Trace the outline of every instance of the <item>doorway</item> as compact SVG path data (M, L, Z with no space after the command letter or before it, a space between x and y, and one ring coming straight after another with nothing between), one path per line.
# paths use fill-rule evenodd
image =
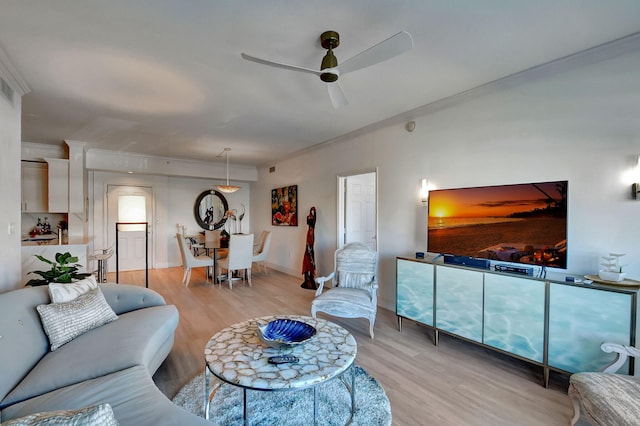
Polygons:
M372 250L377 251L377 171L375 171L338 176L338 249L351 242L361 242L370 246Z
M119 271L143 270L146 266L147 257L145 231L148 235L149 247L148 251L149 255L148 264L153 265L152 259L153 255L153 229L152 225L153 211L153 192L151 187L137 186L107 185L107 219L106 223L107 247L115 249L116 235L115 224L119 221L119 206L122 214L122 203L132 197L144 197L144 211L140 213L145 219L135 221L144 221L148 223L147 229L130 225L128 229L120 229L118 236L118 261ZM114 255L109 261L109 270L115 271L116 261Z

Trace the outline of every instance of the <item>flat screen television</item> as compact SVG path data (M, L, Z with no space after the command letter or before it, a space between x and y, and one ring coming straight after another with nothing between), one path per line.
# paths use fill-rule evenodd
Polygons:
M566 269L567 263L567 207L568 181L546 182L465 188L430 190L428 202L428 252L482 258L501 261Z

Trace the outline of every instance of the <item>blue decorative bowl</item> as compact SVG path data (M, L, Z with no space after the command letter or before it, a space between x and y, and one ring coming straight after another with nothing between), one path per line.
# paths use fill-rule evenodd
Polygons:
M290 347L304 343L316 334L316 329L312 326L306 323L300 321L288 319L276 319L264 325L258 323L258 335L263 343L270 347L279 348Z

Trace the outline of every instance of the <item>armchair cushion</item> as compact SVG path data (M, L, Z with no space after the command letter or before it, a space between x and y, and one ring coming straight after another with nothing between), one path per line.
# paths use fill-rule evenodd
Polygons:
M369 314L376 311L376 307L372 305L372 300L370 295L367 291L351 288L335 288L330 291L327 291L315 298L314 303L317 310L331 313L336 316L347 317L360 313L365 313L367 318Z
M346 288L369 289L374 278L374 273L363 273L342 271L338 271L339 278L338 279L339 287Z
M640 377L594 372L574 373L570 379L570 393L574 393L582 402L583 411L592 419L596 420L598 425L625 425L636 424L640 418L640 406L637 401L640 394Z

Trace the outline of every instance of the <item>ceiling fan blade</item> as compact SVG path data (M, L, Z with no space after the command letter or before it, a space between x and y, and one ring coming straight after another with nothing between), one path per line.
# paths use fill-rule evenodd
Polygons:
M322 72L311 69L297 66L293 65L284 64L263 59L251 56L244 53L241 53L242 58L251 61L261 64L279 68L295 71L303 72L312 74L316 75L320 75Z
M328 91L331 102L335 109L338 109L347 105L348 105L348 101L340 84L339 81L336 81L331 83L327 83Z
M395 35L379 43L348 59L338 66L339 70L342 75L385 61L399 55L412 49L413 45L413 40L411 35L405 31L401 31Z

